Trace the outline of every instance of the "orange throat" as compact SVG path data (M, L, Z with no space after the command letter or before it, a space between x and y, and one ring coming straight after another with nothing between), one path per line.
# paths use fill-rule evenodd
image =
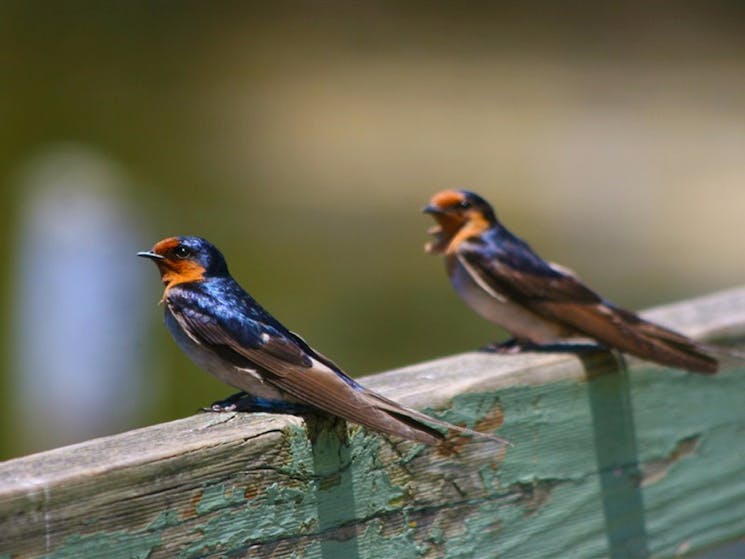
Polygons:
M167 261L157 262L161 273L161 278L166 292L176 285L186 283L203 281L205 271L204 267L195 262L184 260L186 261Z
M470 216L469 220L450 238L444 251L447 254L454 254L460 245L462 243L470 238L481 235L490 228L489 222L480 215L476 215L474 216Z
M445 215L439 215L435 217L437 224L429 229L427 233L432 235L433 239L425 245L425 252L432 254L440 254L445 252L452 239L464 225L463 220L453 216Z
M489 222L480 215L470 215L467 220L461 219L451 216L438 216L437 219L438 224L427 231L435 238L424 246L427 253L440 254L453 254L461 243L469 238L480 235L490 227Z

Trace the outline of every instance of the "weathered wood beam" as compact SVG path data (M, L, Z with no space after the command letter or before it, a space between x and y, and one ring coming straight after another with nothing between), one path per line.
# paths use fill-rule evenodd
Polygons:
M537 354L509 356L467 353L364 378L365 384L403 403L479 430L497 429L516 444L509 448L466 438L457 439L457 454L381 436L331 420L262 414L203 414L0 463L0 557L246 557L307 558L620 557L669 556L745 536L745 364L735 362L713 378L674 371L628 358L629 371L619 370L618 361L609 353L582 356ZM649 311L647 316L700 338L745 341L745 289L737 289Z

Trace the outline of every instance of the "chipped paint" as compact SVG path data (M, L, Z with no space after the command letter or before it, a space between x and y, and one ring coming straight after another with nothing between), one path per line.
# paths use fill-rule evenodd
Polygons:
M468 427L493 430L515 442L512 449L465 437L458 439L457 453L446 457L423 445L389 440L356 427L322 420L316 429L290 425L268 460L258 465L240 461L212 477L210 464L199 464L207 474L182 494L170 493L150 519L129 530L96 530L96 523L81 524L79 534L55 536L59 491L50 492L46 503L41 489L33 502L46 529L39 532L53 544L49 558L92 556L107 548L106 558L135 557L268 556L285 559L376 559L380 557L443 559L480 557L623 556L626 534L618 529L615 551L610 554L608 513L613 507L643 528L644 545L652 556L672 556L683 542L691 552L745 534L745 465L733 446L745 430L745 373L728 370L712 378L656 370L638 370L625 380L630 400L617 393L619 378L596 374L591 381L562 381L544 385L514 386L493 394L465 394L454 398L451 407L434 415ZM645 483L637 487L628 464L638 464ZM163 469L169 475L188 477L187 461L183 470ZM641 498L619 500L618 486ZM215 464L223 464L229 455L214 455ZM630 425L634 444L628 442Z
M671 467L678 461L694 454L700 437L699 435L693 435L678 442L672 452L662 459L650 461L643 465L642 472L641 487L647 487L660 481L666 477Z
M156 532L169 527L178 526L181 521L178 514L175 510L168 510L160 513L156 517L148 526L147 531L150 532Z
M195 491L189 501L189 507L182 513L182 517L184 520L195 517L198 513L197 508L203 496L204 491L200 489ZM244 497L248 498L248 496L244 494Z
M96 533L84 536L75 534L67 537L62 544L50 554L45 556L45 559L72 559L102 557L125 557L133 559L146 559L161 542L159 534L155 533L130 533L125 530L117 531Z

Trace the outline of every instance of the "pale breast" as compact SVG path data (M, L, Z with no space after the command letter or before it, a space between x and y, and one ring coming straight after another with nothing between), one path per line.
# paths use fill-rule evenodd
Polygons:
M545 320L527 309L510 301L505 297L497 297L480 286L456 257L451 263L452 271L450 277L453 286L458 294L474 311L487 320L502 327L520 340L526 340L539 344L543 344L555 342L561 338L563 329L559 324Z

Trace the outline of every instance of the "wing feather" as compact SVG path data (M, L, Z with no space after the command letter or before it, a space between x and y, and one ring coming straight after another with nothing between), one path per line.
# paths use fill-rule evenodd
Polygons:
M444 435L429 425L440 426L502 442L500 437L468 430L428 416L420 412L402 406L374 392L367 390L349 377L329 359L314 350L296 334L264 324L259 332L255 321L222 321L211 313L200 311L192 305L186 311L169 301L169 308L178 322L191 337L232 362L242 363L262 371L265 381L295 400L312 405L321 410L376 430L433 445L444 439Z
M717 368L717 361L702 351L694 341L683 335L645 320L634 313L614 306L603 299L579 279L573 271L542 260L531 251L522 257L513 252L506 256L502 250L487 251L482 245L464 243L457 256L473 279L501 297L523 306L542 317L560 324L577 333L597 340L603 344L653 361L702 373L714 373Z

